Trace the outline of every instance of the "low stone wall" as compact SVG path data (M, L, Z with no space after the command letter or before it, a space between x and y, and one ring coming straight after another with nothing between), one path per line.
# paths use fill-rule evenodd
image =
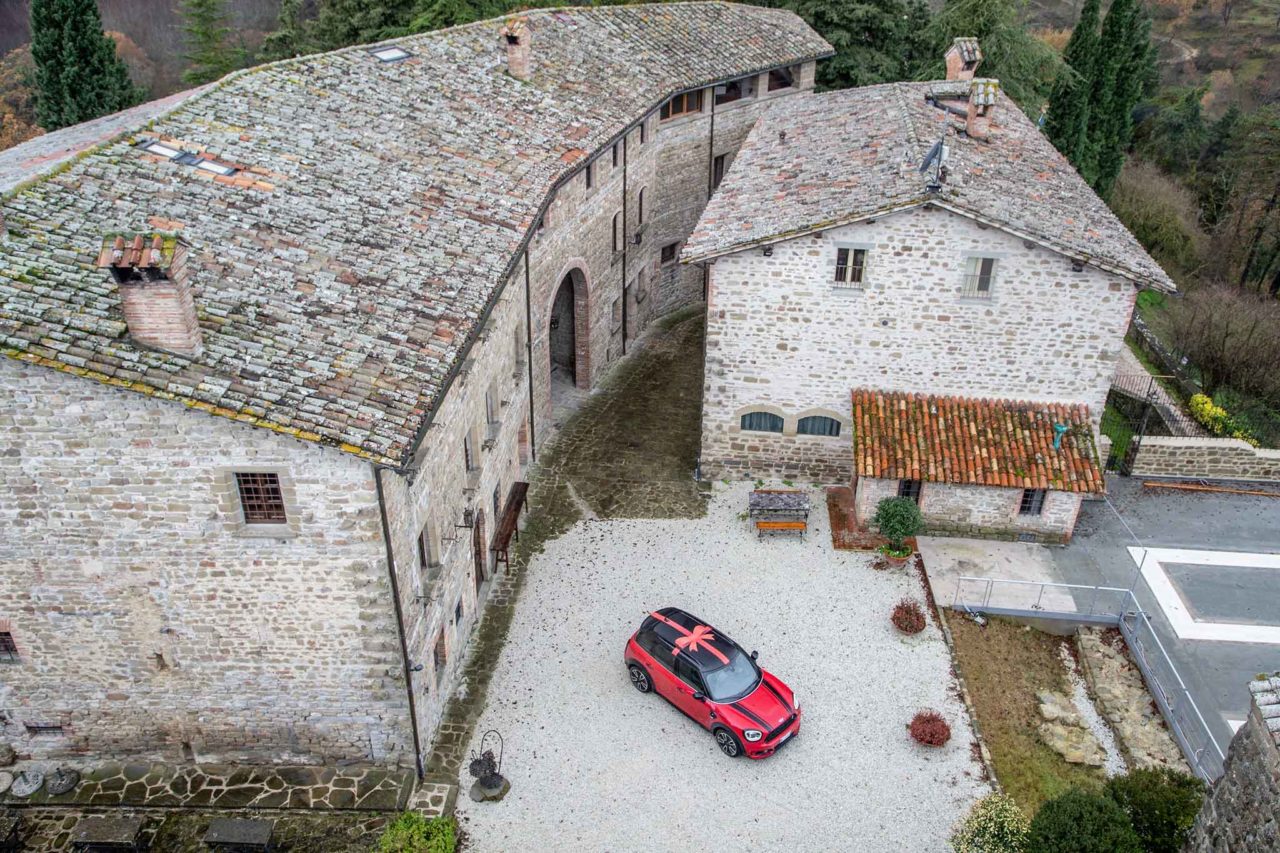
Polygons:
M1191 837L1184 848L1184 853L1229 853L1233 851L1280 851L1280 813L1276 810L1280 799L1280 707L1280 675L1269 679L1263 678L1251 682L1252 702L1248 719L1236 734L1229 748L1224 773L1214 784L1194 825Z
M1131 470L1132 476L1178 477L1182 478L1280 482L1280 450L1257 449L1242 440L1227 438L1202 438L1147 436L1140 439L1140 445L1133 459Z

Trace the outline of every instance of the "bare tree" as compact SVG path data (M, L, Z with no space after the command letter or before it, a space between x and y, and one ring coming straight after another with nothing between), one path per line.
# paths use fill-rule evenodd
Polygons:
M1205 392L1210 395L1225 387L1268 401L1274 406L1280 405L1280 302L1263 295L1224 285L1206 285L1195 289L1176 305L1171 317L1175 342L1198 372Z

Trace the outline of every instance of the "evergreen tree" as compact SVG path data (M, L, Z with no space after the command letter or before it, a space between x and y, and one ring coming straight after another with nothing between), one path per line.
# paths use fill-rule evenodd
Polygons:
M416 0L322 0L313 28L315 46L321 50L330 50L354 44L368 43L405 33L413 17Z
M943 54L956 37L972 36L978 38L984 57L978 72L980 76L998 79L1003 90L1026 111L1037 116L1051 89L1062 62L1052 49L1029 33L1021 19L1026 0L946 0L941 10L934 16L926 35L927 52L916 71L916 79L937 79L943 76Z
M1150 79L1154 53L1150 38L1150 19L1134 0L1114 0L1104 22L1093 84L1091 110L1085 153L1079 170L1099 194L1107 196L1119 175L1133 132L1132 114Z
M275 61L305 54L312 51L306 24L302 17L302 0L282 0L277 23L277 29L266 36L260 49L259 58L266 61Z
M126 67L116 54L115 43L104 34L95 0L31 0L31 48L36 67L37 115L40 126L50 130L82 122L132 106L141 99L141 92L130 80Z
M419 0L409 25L410 32L422 32L440 29L472 22L487 16L485 7L470 0ZM495 14L502 14L499 9Z
M181 77L188 85L198 85L218 79L247 63L247 53L243 48L232 43L231 28L228 24L223 0L182 0L180 7L189 50L186 56L190 64Z
M837 89L900 80L910 76L925 53L925 36L929 19L928 9L923 0L845 0L834 2L827 0L775 0L771 5L793 11L827 39L836 50L836 55L818 66L817 85L824 89Z
M1063 58L1065 65L1058 75L1050 98L1045 133L1053 144L1078 168L1083 158L1088 125L1092 84L1099 46L1100 0L1086 0L1078 21L1064 50Z

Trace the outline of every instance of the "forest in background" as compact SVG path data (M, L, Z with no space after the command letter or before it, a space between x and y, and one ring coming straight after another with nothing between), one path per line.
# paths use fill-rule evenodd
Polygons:
M1046 117L1046 132L1180 286L1179 299L1144 292L1138 309L1152 330L1186 358L1194 379L1226 417L1215 416L1215 430L1272 445L1280 443L1280 81L1280 0L1066 0L878 0L756 0L796 11L836 48L837 55L819 66L819 87L840 88L894 80L940 77L942 49L957 35L978 36L986 57L980 73L1000 79L1002 87L1032 118ZM498 0L255 0L98 0L101 22L140 97L159 97L251 64L495 17L514 9L565 3ZM9 0L0 11L0 108L0 149L41 132L27 13L30 4L92 5L92 0ZM1078 27L1081 15L1091 16L1091 27ZM84 120L74 109L69 120Z

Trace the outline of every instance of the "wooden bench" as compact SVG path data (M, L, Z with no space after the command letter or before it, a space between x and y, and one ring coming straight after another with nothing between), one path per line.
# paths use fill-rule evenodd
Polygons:
M794 531L804 535L807 530L807 521L803 520L757 520L755 523L759 536L763 537L764 533L773 531L790 532Z
M511 487L496 527L491 549L495 555L495 563L500 562L509 567L508 552L511 540L518 541L519 535L518 523L520 513L525 503L529 486L528 482L514 482Z

